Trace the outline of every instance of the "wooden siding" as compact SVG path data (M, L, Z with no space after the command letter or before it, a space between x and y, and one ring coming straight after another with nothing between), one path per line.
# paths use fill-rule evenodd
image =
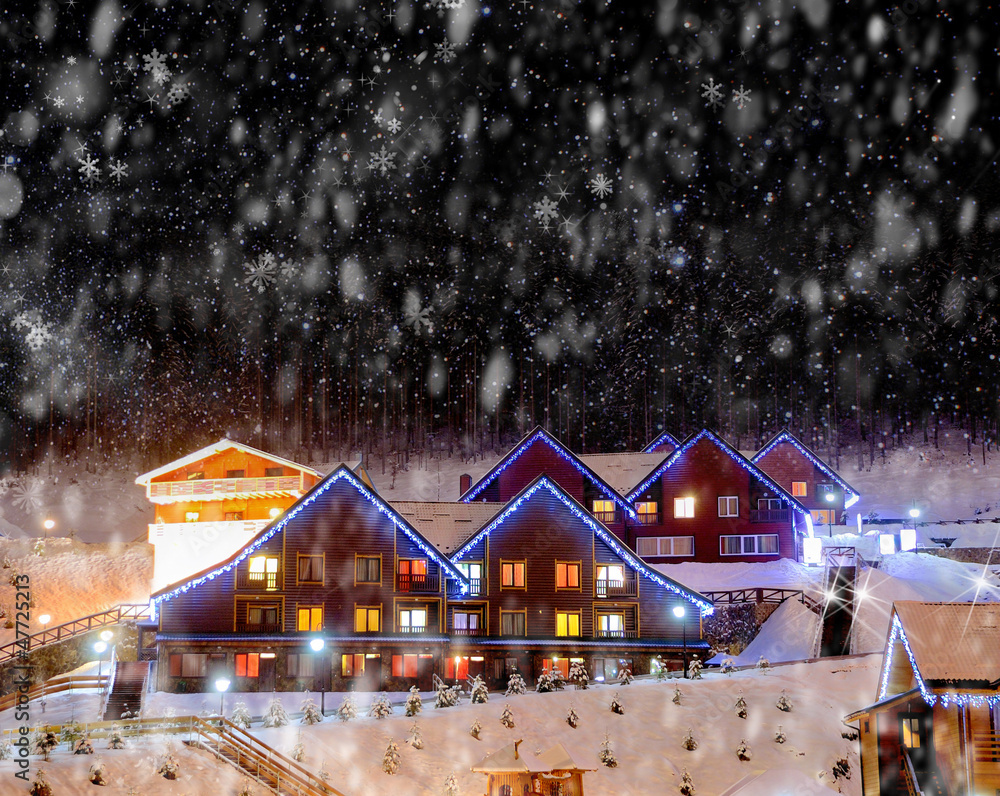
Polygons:
M632 525L630 532L632 546L636 549L638 537L669 536L694 536L694 556L681 558L649 557L652 562L675 563L687 560L702 562L763 562L796 557L797 547L791 518L780 522L750 522L750 510L758 508L757 499L775 497L759 480L708 439L702 439L666 470L657 483L640 495L633 496L636 502L648 499L657 501L660 506L660 525ZM778 555L720 555L720 535L757 535L778 534ZM718 497L734 495L739 498L739 517L718 517ZM674 518L674 498L694 497L694 518Z
M290 497L252 498L237 500L188 501L183 501L167 504L155 504L155 513L154 522L173 523L185 523L187 512L199 512L198 522L217 522L226 521L226 514L232 512L241 512L244 520L271 519L270 512L273 507L285 511L295 503L296 498Z
M545 440L537 439L482 492L475 499L497 502L506 502L519 493L539 475L544 474L577 500L582 502L584 498L584 476L575 466L561 456Z
M910 690L916 686L916 682L911 665L902 642L897 640L892 651L892 666L889 676L886 693L887 697L903 693Z
M944 708L939 704L932 709L933 721L933 741L937 767L942 782L948 789L948 793L958 793L960 785L963 789L966 785L964 752L964 742L959 724L959 711L963 709L954 705Z
M822 483L836 483L801 453L791 442L783 441L775 446L772 450L755 462L757 466L783 488L793 494L792 481L804 481L807 485L807 494L796 498L808 509L826 510L833 507L839 514L844 511L845 496L841 487L836 484L837 499L833 501L819 500L816 494L816 485Z
M859 723L860 729L860 742L863 796L880 796L879 781L878 736L875 730L875 715L860 719Z
M222 479L227 477L227 471L243 470L246 478L265 477L267 469L282 466L276 462L238 449L229 448L221 452L210 455L194 463L160 475L152 479L152 483L178 481L186 481L189 474L204 472L203 479ZM305 473L307 489L318 481L317 477L310 473ZM298 475L303 471L285 465L284 469L287 476Z

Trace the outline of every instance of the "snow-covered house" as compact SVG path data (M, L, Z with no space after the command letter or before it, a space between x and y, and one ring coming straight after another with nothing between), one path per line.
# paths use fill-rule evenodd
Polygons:
M523 741L518 740L486 756L482 761L470 769L487 775L487 796L521 796L525 794L544 794L548 796L584 796L583 773L597 769L580 767L560 743L537 755L519 749Z
M655 438L641 450L644 453L659 453L668 454L678 447L680 443L678 439L668 432L664 431Z
M846 522L846 510L856 503L861 495L817 455L787 430L782 430L766 443L751 459L753 463L790 493L810 511L814 525L820 530L819 526L839 525Z
M936 603L904 601L894 603L875 702L849 715L846 721L859 723L863 796L910 796L915 793L972 796L1000 793L1000 606L994 603Z

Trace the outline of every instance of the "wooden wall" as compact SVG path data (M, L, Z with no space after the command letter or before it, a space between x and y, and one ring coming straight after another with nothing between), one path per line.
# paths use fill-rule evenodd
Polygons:
M837 509L838 515L844 510L845 496L842 487L836 486L837 499L833 501L819 500L816 494L816 485L820 483L835 483L832 479L813 464L790 442L785 441L777 445L763 457L754 463L780 486L792 494L792 481L805 481L807 485L807 495L796 498L808 509Z

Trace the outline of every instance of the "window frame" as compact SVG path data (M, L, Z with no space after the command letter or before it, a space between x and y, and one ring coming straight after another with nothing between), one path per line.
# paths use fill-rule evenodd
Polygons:
M576 561L565 561L555 560L555 591L569 591L582 592L582 560ZM576 567L577 585L573 586L568 585L564 586L559 586L559 573L560 567L566 567L566 582L569 583L569 574L570 568Z
M602 618L606 618L617 617L620 621L621 625L620 630L624 639L625 625L625 610L601 608L595 609L594 622L595 620L594 633L595 637L599 637L599 633L604 631L613 632L611 628L604 628L600 627Z
M298 679L309 679L317 676L317 662L315 653L298 651L300 652L288 652L286 658L286 676ZM309 667L312 671L306 674L297 670L307 660L309 664ZM294 667L296 671L291 671Z
M593 517L599 521L606 523L610 522L612 523L617 522L618 516L618 507L615 501L611 499L598 498L591 500L591 513ZM597 508L600 503L604 508ZM612 515L609 519L607 515Z
M424 604L408 603L404 603L396 606L396 615L395 617L397 632L403 632L398 629L404 627L422 627L425 633L430 626L429 622L430 616L429 606ZM421 611L424 615L424 625L416 625L412 623L412 613L416 611ZM402 625L402 615L405 611L410 614L410 623L406 625Z
M296 552L296 585L312 585L325 586L325 552L321 553L304 553ZM300 578L301 570L301 563L303 559L318 559L320 560L320 580L304 580Z
M382 554L373 555L361 554L355 553L354 586L365 585L376 585L381 586L383 582L383 568ZM379 569L379 578L377 581L373 580L358 580L358 565L359 559L364 559L368 561L377 560Z
M484 635L485 625L484 611L482 607L475 608L463 606L453 606L452 611L452 619L451 628L455 630L459 629L455 621L457 616L461 615L466 617L466 627L461 629L467 630L474 629L478 631L477 635ZM470 628L468 624L468 618L473 616L477 618L476 628Z
M310 605L296 604L296 632L305 632L310 633L323 631L325 619L324 605ZM301 612L309 610L309 628L304 631L301 627ZM319 628L313 628L313 611L319 611Z
M582 610L562 609L555 609L555 638L582 638ZM566 616L566 633L559 634L559 624L560 616ZM575 634L571 632L571 619L576 617L577 631Z
M241 479L246 479L246 469L244 468L240 469L227 470L225 478L226 480Z
M677 497L673 498L674 504L674 519L691 519L695 518L695 505L694 496L688 497ZM682 513L678 514L679 507Z
M285 474L283 465L278 467L265 467L264 474L265 478L279 477L283 477Z
M634 505L640 524L647 525L656 525L660 524L659 515L659 502L654 500L648 500L637 501ZM653 510L648 510L651 505ZM645 518L653 518L651 519L643 519Z
M234 656L234 669L235 677L259 678L260 652L246 652L244 653L236 653ZM243 674L239 674L242 667ZM250 673L252 667L254 673ZM243 659L241 668L241 658Z
M717 497L718 507L718 516L721 518L739 518L739 497L736 495L721 495ZM731 505L728 501L736 501L735 514L731 510ZM723 513L723 501L727 501L726 510L727 513Z
M469 560L471 561L457 563L455 567L470 580L470 587L469 594L478 596L485 590L485 563L481 560ZM471 585L472 576L469 573L469 568L473 566L479 566L479 576L475 579L479 580L479 591L473 591Z
M500 571L500 587L501 591L527 591L527 563L526 559L519 559L515 560L507 559L501 559L499 563ZM511 572L512 578L512 585L504 585L504 567L509 564L512 568ZM514 585L517 579L515 575L517 565L520 565L522 569L522 580L523 582L521 586Z
M258 625L263 626L270 624L275 624L279 626L283 626L282 608L282 602L272 603L271 602L261 603L247 600L242 602L245 606L246 626ZM255 622L251 621L251 611L258 610L262 612L271 610L274 609L276 622L270 623L265 621ZM265 616L262 614L262 621Z
M793 497L808 497L808 481L791 481L791 493ZM799 489L802 491L797 491Z
M519 637L527 637L527 609L516 609L506 610L501 608L499 612L500 630L500 636ZM505 615L519 615L523 617L523 634L514 633L508 634L503 633L503 620Z
M224 512L225 522L240 522L245 521L245 511L232 511L230 512Z
M778 534L723 534L719 536L720 543L719 556L726 556L749 555L762 556L780 556L780 539ZM760 540L766 538L774 538L776 548L775 552L759 552ZM725 539L740 539L740 552L725 552L723 547ZM746 551L746 539L753 539L754 550Z
M357 634L381 633L384 626L382 614L383 608L381 604L375 605L361 604L355 603L354 610L354 632ZM366 612L365 617L365 630L358 630L358 612L362 610ZM374 610L378 618L378 627L374 630L370 628L370 618Z
M272 579L268 575L274 574L273 585L265 585L265 591L281 591L283 583L281 560L281 555L276 553L260 553L248 557L247 562L247 581L260 581L270 583ZM258 573L252 570L252 564L258 560L264 560L264 569ZM276 562L273 573L269 571L268 564L272 561ZM260 577L253 577L256 575Z
M681 535L661 536L651 536L637 537L636 544L636 548L637 554L641 557L658 557L681 558L689 558L695 556L695 540L694 535ZM638 551L639 543L646 540L656 540L657 553L642 553ZM677 539L690 539L690 553L680 553L674 552ZM661 552L664 540L670 540L670 553L665 553Z

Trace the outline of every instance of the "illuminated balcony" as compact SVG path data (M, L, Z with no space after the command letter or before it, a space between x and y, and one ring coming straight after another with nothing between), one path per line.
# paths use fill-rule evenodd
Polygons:
M152 503L167 504L186 501L206 501L239 499L288 497L297 499L305 492L301 475L294 476L282 476L250 478L195 479L186 481L150 482L147 487L147 497Z

